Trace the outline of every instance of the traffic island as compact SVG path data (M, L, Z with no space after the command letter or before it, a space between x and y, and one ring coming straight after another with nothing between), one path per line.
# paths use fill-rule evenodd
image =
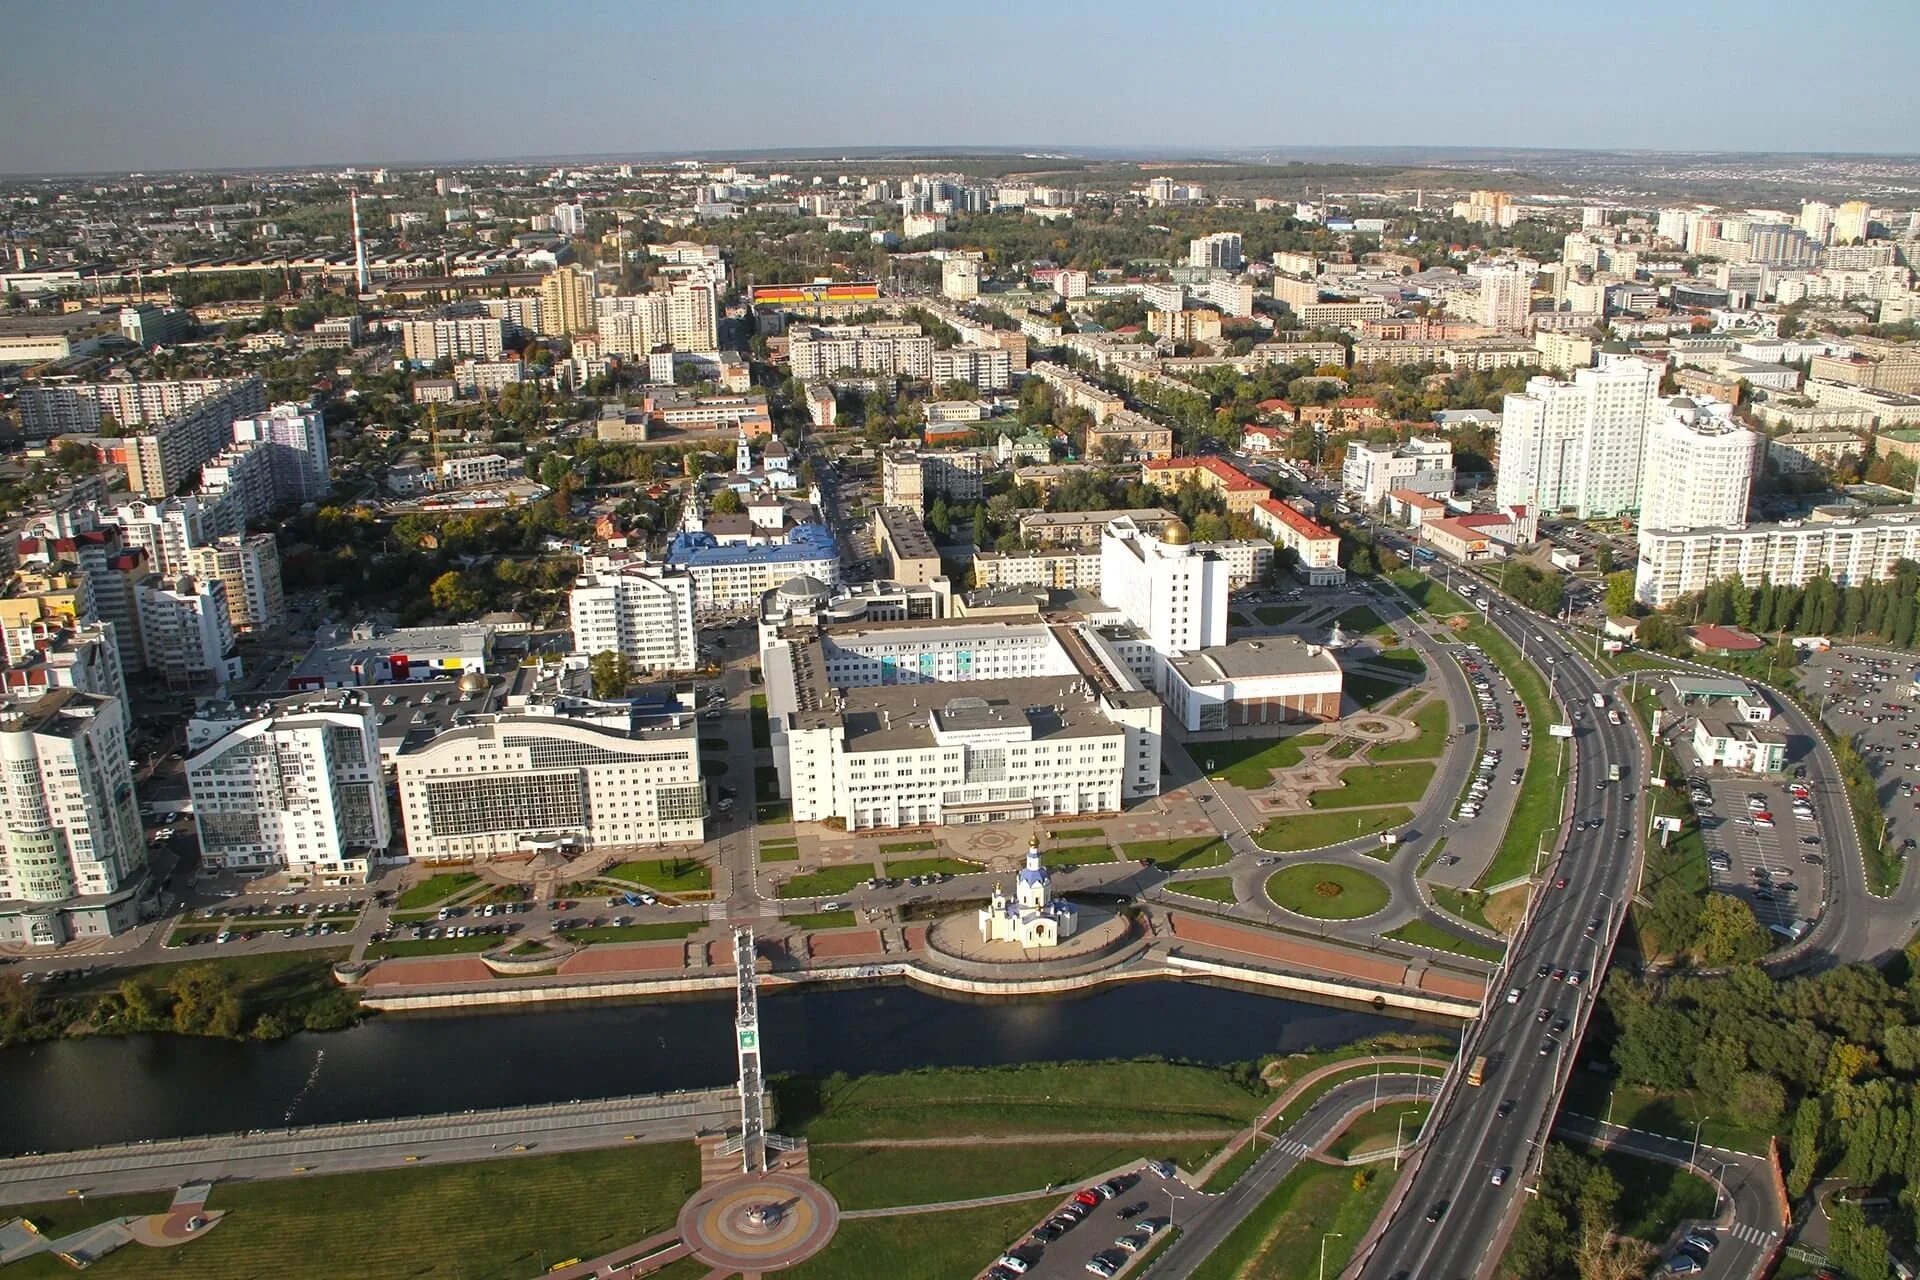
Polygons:
M1364 918L1383 910L1391 900L1391 891L1384 881L1362 870L1339 864L1320 862L1306 862L1283 868L1269 877L1266 884L1266 897L1282 910L1315 919L1344 921Z

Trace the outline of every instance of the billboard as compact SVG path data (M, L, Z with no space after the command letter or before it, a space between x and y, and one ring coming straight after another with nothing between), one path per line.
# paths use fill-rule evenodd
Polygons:
M1574 735L1573 725L1566 723L1558 723L1549 726L1549 735L1553 737L1571 739Z
M750 290L750 302L756 306L808 306L829 303L878 301L879 295L878 281L817 282L757 287Z

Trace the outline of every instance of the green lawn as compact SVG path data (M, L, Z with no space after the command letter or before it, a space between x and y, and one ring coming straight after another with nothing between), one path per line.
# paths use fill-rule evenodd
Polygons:
M1425 677L1426 668L1416 651L1408 647L1400 647L1381 652L1368 660L1371 665L1385 668L1410 680L1417 681Z
M1421 608L1434 617L1447 617L1478 612L1475 608L1455 593L1411 568L1404 568L1393 572L1392 581Z
M1231 877L1207 877L1172 882L1168 887L1174 892L1211 900L1231 905L1238 902Z
M1413 820L1413 810L1403 807L1347 811L1337 810L1272 819L1255 835L1256 843L1272 852L1294 852L1319 848L1359 837L1388 831Z
M1359 707L1370 708L1407 688L1406 684L1401 681L1358 673L1348 669L1344 677L1343 687L1346 694Z
M1313 918L1341 920L1357 919L1374 914L1388 904L1392 894L1385 883L1369 873L1339 864L1308 862L1281 868L1267 879L1265 890L1270 900L1284 909Z
M1050 869L1068 866L1088 865L1115 861L1117 856L1109 846L1102 844L1087 844L1061 847L1045 850L1041 854L1042 865Z
M610 867L602 873L605 877L642 886L661 892L674 893L711 891L712 875L709 867L691 857L623 862Z
M1328 736L1323 733L1304 733L1276 739L1259 738L1207 743L1189 743L1185 748L1190 758L1210 774L1244 790L1261 790L1273 783L1272 771L1299 765L1305 749L1325 742Z
M706 758L701 760L700 764L702 777L711 778L721 776L727 773L729 767L726 761L712 758Z
M569 941L582 945L662 941L684 939L703 927L702 921L645 923L619 926L590 927L567 930L561 935Z
M915 840L881 845L880 852L884 855L912 853L935 850L939 847L938 842L933 840Z
M989 1145L928 1148L809 1144L810 1174L833 1194L844 1210L920 1204L1015 1193L1054 1185L1066 1187L1123 1164L1147 1158L1171 1158L1184 1167L1195 1167L1226 1143L1225 1131L1218 1140L1151 1144L1139 1141L1074 1142L1070 1136L1031 1145ZM991 1260L984 1252L979 1261Z
M1049 839L1104 839L1106 834L1102 828L1074 828L1056 829L1046 833Z
M1227 623L1230 628L1245 628L1251 626L1249 620L1242 614L1236 611L1229 611L1227 615Z
M1480 888L1513 880L1531 873L1538 844L1558 823L1563 802L1565 742L1538 736L1529 755L1518 795L1498 852L1477 883ZM1479 645L1510 681L1527 709L1530 721L1536 726L1546 726L1557 720L1544 680L1500 632L1483 622L1476 622L1459 633L1462 639Z
M1717 1107L1698 1090L1663 1091L1624 1085L1615 1088L1613 1078L1586 1071L1575 1071L1570 1078L1565 1105L1567 1111L1603 1118L1610 1114L1616 1124L1691 1141L1697 1118L1707 1117L1701 1128L1702 1141L1755 1155L1764 1155L1771 1133L1765 1128L1746 1128L1715 1113L1726 1109Z
M1428 890L1434 901L1443 911L1490 931L1493 927L1485 913L1486 894L1478 891L1463 891L1446 886L1430 885Z
M402 892L396 902L396 907L403 909L415 909L432 906L442 902L479 881L478 875L464 872L448 872L434 875Z
M1328 1154L1340 1160L1358 1155L1392 1149L1397 1138L1403 1147L1414 1142L1431 1109L1431 1103L1406 1100L1395 1102L1383 1102L1379 1108L1356 1117L1328 1147Z
M759 851L759 859L763 863L798 861L799 857L798 844L774 843L776 844L761 844Z
M756 804L755 813L755 823L769 825L791 822L791 804L785 801Z
M1130 859L1150 859L1164 870L1172 871L1218 866L1229 862L1233 855L1231 848L1216 835L1167 840L1136 842L1123 845L1123 854Z
M778 888L777 895L781 899L834 896L848 892L858 885L874 877L875 873L872 863L860 862L848 865L825 867L815 871L794 876Z
M1335 742L1329 749L1327 754L1330 759L1346 759L1357 753L1366 743L1360 738L1346 737Z
M1268 626L1281 626L1292 619L1309 611L1309 606L1301 605L1261 606L1254 611L1261 624Z
M1384 743L1374 746L1368 758L1375 763L1391 763L1415 760L1427 760L1439 757L1444 752L1446 736L1454 721L1447 703L1442 698L1433 698L1420 707L1411 718L1417 732L1415 737L1404 741Z
M752 748L759 749L770 748L770 731L766 695L759 693L753 693L750 698L749 711Z
M107 1280L261 1280L389 1280L400 1276L445 1280L522 1280L570 1257L591 1257L671 1226L682 1203L699 1185L696 1151L690 1142L441 1165L428 1161L399 1170L223 1183L216 1189L214 1206L229 1212L219 1225L187 1245L159 1250L129 1245L88 1268ZM170 1196L154 1194L12 1208L55 1236L122 1214L165 1212ZM70 1277L74 1271L48 1255L8 1267L8 1278Z
M937 874L966 875L984 870L980 864L948 856L932 856L888 860L885 865L888 876L896 877L923 876Z
M1352 1169L1306 1161L1287 1175L1191 1274L1192 1280L1240 1280L1244 1277L1308 1277L1317 1275L1323 1244L1329 1275L1339 1274L1378 1213L1394 1181L1389 1171ZM1353 1189L1356 1172L1366 1174L1362 1190Z
M1416 919L1386 933L1382 936L1414 945L1453 953L1490 962L1497 962L1504 953L1504 948L1487 942L1457 934L1424 920Z
M443 937L421 939L403 938L370 944L365 953L367 959L401 958L423 956L479 953L503 944L506 940L503 935L470 935L466 937Z
M1401 715L1425 696L1424 691L1416 689L1409 691L1383 709L1383 714Z
M1144 1060L1124 1062L1036 1063L1005 1067L932 1069L888 1075L825 1078L784 1076L772 1080L781 1132L808 1138L811 1144L854 1143L869 1139L1082 1132L1133 1132L1157 1130L1236 1129L1252 1120L1272 1094L1264 1085L1244 1083L1235 1069Z
M1393 634L1392 629L1370 605L1358 605L1345 610L1333 620L1347 636L1374 635L1388 638Z
M829 930L855 927L858 923L856 913L850 910L836 910L796 914L782 917L783 922L803 930Z
M728 750L729 744L725 739L705 736L698 738L698 749L703 752L724 752Z
M1315 809L1342 809L1387 804L1413 804L1423 797L1435 771L1435 764L1422 762L1345 769L1341 775L1342 786L1314 792L1309 798L1309 806Z

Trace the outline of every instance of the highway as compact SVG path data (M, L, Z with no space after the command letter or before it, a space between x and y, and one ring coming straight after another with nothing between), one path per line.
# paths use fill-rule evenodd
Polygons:
M1428 1134L1405 1192L1356 1273L1382 1280L1467 1280L1490 1263L1536 1170L1566 1076L1586 1025L1633 883L1643 825L1644 750L1629 716L1617 727L1592 709L1591 698L1603 683L1554 628L1498 599L1491 620L1536 668L1548 674L1557 702L1579 711L1571 780L1574 829L1555 858L1556 831L1541 833L1554 860L1543 869L1542 896L1490 989L1486 1014L1461 1050L1462 1064L1483 1053L1488 1057L1485 1085L1471 1088L1457 1072ZM1622 769L1622 782L1607 782L1611 766ZM1508 1169L1501 1186L1492 1184L1495 1170ZM1533 749L1549 749L1548 739L1539 736ZM1563 1017L1568 1024L1556 1035L1552 1027Z

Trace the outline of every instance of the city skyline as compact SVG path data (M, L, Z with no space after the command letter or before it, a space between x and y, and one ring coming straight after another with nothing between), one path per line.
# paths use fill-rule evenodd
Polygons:
M1854 14L1875 36L1857 41L1852 24L1807 29L1785 4L1703 5L1680 13L1634 3L1612 14L1619 31L1657 31L1665 48L1712 48L1718 68L1775 66L1781 52L1772 15L1796 25L1794 51L1803 62L1846 58L1848 76L1774 75L1749 110L1694 110L1676 89L1672 63L1609 50L1590 17L1488 0L1445 12L1389 3L1364 31L1308 11L1280 17L1250 3L1210 5L1170 30L1141 6L1053 5L1039 15L1002 1L969 13L966 22L892 13L864 0L799 11L748 0L708 10L674 0L637 14L600 1L571 8L558 22L501 5L422 0L396 11L356 2L307 13L257 9L227 0L195 0L160 11L111 1L32 11L13 22L14 63L0 106L35 126L0 139L0 172L16 174L491 160L538 157L905 146L1039 150L1110 148L1177 153L1348 146L1909 154L1917 95L1902 70L1920 50L1920 36L1890 2ZM578 62L579 102L516 97L510 86L544 74L541 53ZM1030 67L1028 75L981 75L999 58ZM88 76L73 75L75 50L85 48Z

